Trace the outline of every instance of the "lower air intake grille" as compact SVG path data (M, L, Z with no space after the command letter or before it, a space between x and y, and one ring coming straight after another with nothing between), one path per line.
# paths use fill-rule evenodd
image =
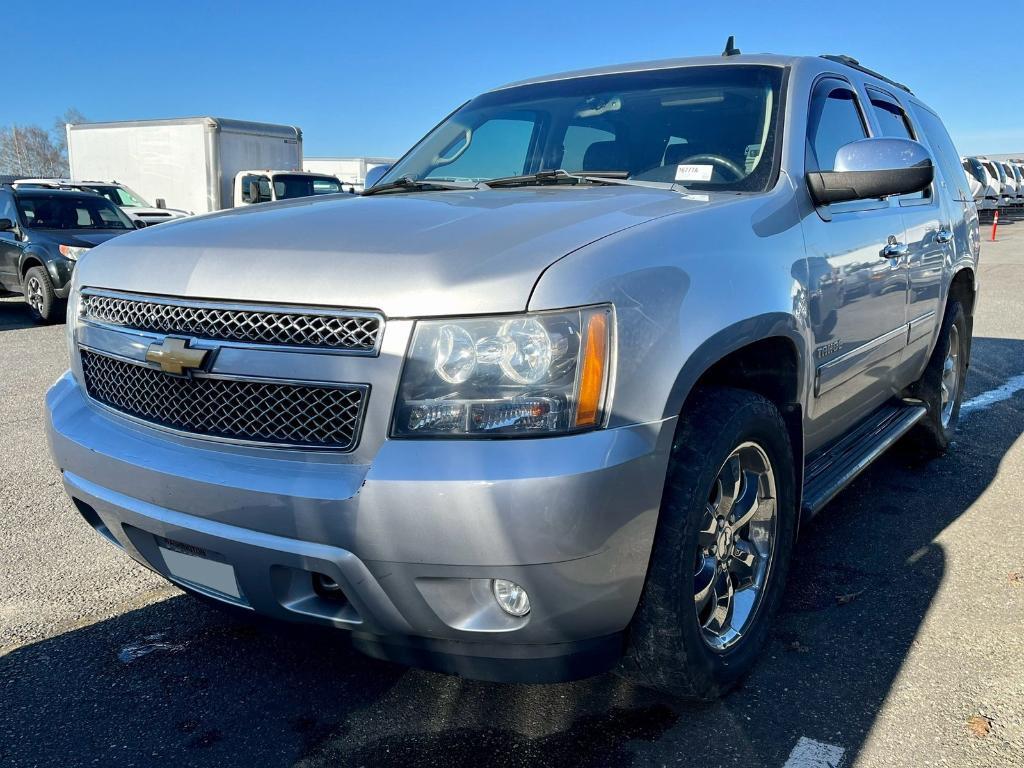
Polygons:
M191 378L173 376L141 364L132 363L83 349L81 357L86 389L91 398L125 414L162 426L198 435L264 443L347 450L353 449L359 432L365 398L365 388L283 383L198 376Z

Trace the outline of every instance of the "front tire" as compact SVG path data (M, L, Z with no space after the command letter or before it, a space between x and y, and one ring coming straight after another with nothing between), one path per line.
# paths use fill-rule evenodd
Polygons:
M719 697L740 681L754 666L767 639L769 625L780 603L791 556L797 515L794 458L786 426L776 406L758 394L733 388L700 389L691 397L676 433L646 585L630 630L628 647L620 672L629 679L677 697L707 701Z
M44 267L38 266L31 268L26 272L23 285L24 296L33 319L37 322L45 324L53 324L63 317L64 309L64 302L57 298L53 285L48 272Z

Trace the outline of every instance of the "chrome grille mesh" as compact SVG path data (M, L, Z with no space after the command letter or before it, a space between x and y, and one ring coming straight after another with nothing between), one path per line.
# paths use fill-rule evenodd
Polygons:
M81 359L87 392L94 399L114 409L149 422L182 431L203 435L247 441L350 450L355 447L365 398L365 389L203 377L186 378L168 375L156 369L81 349Z
M343 351L370 353L376 349L381 327L380 317L371 314L321 313L311 310L271 310L196 303L175 304L164 300L158 301L87 293L82 295L82 316L86 320L140 330L171 334L181 334L214 340L321 348Z

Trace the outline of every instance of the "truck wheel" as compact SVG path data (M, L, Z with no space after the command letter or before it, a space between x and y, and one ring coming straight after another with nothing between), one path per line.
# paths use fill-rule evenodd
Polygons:
M953 438L959 416L967 368L970 343L966 320L961 304L956 299L949 299L936 346L922 376L911 388L911 395L926 405L927 413L918 423L908 437L913 443L926 452L939 455L945 452Z
M23 288L25 299L35 321L48 324L54 323L63 316L64 303L57 298L49 275L45 267L37 266L29 269L25 275Z
M653 551L641 600L629 632L629 642L619 673L637 683L679 697L707 701L722 695L752 669L766 641L769 625L780 603L793 545L796 510L794 458L786 426L776 406L757 394L736 389L716 388L699 390L691 397L675 436Z

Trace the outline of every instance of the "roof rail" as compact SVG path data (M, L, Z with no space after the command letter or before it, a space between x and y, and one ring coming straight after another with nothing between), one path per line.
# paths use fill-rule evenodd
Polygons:
M906 92L913 95L913 93L910 88L860 64L860 62L852 57L847 55L829 55L820 55L820 58L843 64L885 82Z

